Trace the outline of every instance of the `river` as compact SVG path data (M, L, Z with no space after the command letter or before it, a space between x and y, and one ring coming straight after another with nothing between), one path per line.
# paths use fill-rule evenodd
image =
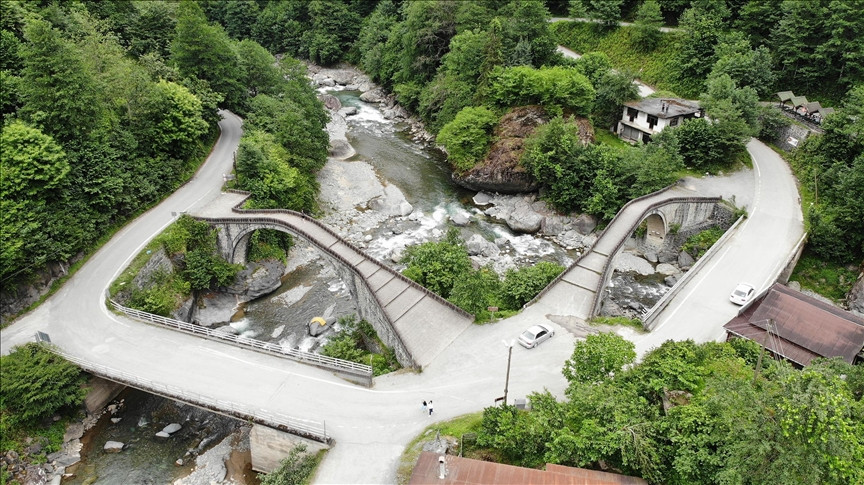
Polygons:
M366 210L352 211L352 223L364 228L364 237L359 244L369 255L398 268L389 256L405 247L441 238L453 224L449 218L457 214L469 217L472 223L459 228L462 238L466 241L477 233L490 241L496 241L502 251L491 262L499 272L545 260L568 266L578 254L573 251L565 249L538 235L515 234L502 222L488 217L472 200L475 194L453 183L443 155L438 149L413 141L405 124L387 120L378 106L360 101L358 91L337 90L329 92L338 98L344 107L356 107L357 113L346 118L348 127L347 138L357 154L345 161L329 161L333 163L369 165L371 170L364 171L354 166L350 174L367 174L375 179L367 182L383 185L388 190L397 188L414 210L408 217L393 216L385 220L357 221L369 216ZM316 316L345 316L357 312L352 299L332 268L310 248L300 244L292 253L288 266L291 270L278 290L269 296L249 303L230 325L245 336L279 343L284 346L314 351L327 338L318 339L306 336L306 323ZM326 222L340 221L340 214L330 214L323 217ZM337 224L336 230L345 233L347 229Z

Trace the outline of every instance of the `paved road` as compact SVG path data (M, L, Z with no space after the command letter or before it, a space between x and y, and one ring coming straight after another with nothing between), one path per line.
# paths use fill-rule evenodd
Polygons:
M240 120L229 113L220 125L224 132L207 162L193 180L161 204L132 222L91 258L63 288L34 311L0 333L3 353L13 345L29 341L36 330L46 331L55 343L72 355L162 384L181 387L211 399L234 401L299 418L326 421L327 431L337 442L320 468L315 483L394 483L398 458L405 446L426 425L487 407L503 393L507 356L504 340L513 340L526 325L549 320L548 304L542 299L518 315L493 325L471 326L419 374L405 372L377 378L373 389L365 389L345 382L325 371L124 319L108 312L103 303L104 290L141 247L173 220L172 212L186 211L205 205L218 195L223 173L230 171L232 153L240 137ZM740 252L731 250L724 254L708 278L736 278L743 270L752 271L751 281L760 285L767 276L757 272L784 257L778 251L764 249L787 246L791 233L788 217L779 214L775 203L791 185L789 170L783 171L769 149L751 143L751 152L759 159L756 173L765 172L765 187L758 181L757 202L751 212L752 223L745 225L737 236L742 248L749 245L762 261L758 265L736 260ZM558 334L538 349L526 350L517 346L513 351L510 393L511 399L545 388L560 397L566 384L559 370L571 353L575 338L553 322ZM684 329L663 323L651 342L660 342L668 338L687 338L696 331L693 325ZM713 293L704 301L724 301L729 289L724 279L714 291L699 282L699 287ZM715 335L717 322L704 316L697 335ZM433 399L436 416L422 415L420 401ZM650 343L645 337L638 344L643 352Z

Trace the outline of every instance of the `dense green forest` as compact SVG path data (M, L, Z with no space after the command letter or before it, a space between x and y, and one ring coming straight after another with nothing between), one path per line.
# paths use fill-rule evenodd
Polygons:
M864 368L835 359L818 361L799 371L786 362L760 358L760 346L749 340L699 344L669 341L645 355L639 364L632 343L614 334L597 334L577 343L562 371L569 384L563 399L559 400L546 391L531 394L531 412L519 410L514 406L486 407L476 446L490 450L501 461L536 468L548 462L581 467L602 467L644 478L651 484L763 484L767 483L850 484L864 482Z
M219 109L228 109L246 118L247 127L239 155L237 187L253 192L253 205L314 211L317 188L313 174L327 159L326 114L305 77L305 65L287 56L279 60L245 33L228 30L211 21L197 2L69 1L3 1L0 5L0 111L3 123L0 145L2 149L0 281L5 289L26 281L48 263L63 262L92 247L105 234L174 190L197 169L218 134ZM264 234L274 246L287 247L288 239Z

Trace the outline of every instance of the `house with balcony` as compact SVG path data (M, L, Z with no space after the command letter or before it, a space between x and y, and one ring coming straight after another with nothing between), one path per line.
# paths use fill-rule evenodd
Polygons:
M633 142L650 142L651 136L660 132L667 127L675 127L687 119L702 116L702 111L696 102L677 98L646 98L639 101L625 102L622 117L616 127L616 132L623 140Z

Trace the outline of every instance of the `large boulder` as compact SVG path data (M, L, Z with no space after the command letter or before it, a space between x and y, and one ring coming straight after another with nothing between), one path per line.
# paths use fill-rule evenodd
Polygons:
M108 440L103 447L103 450L107 453L118 453L122 451L125 445L121 442L116 441L112 441Z
M573 223L574 228L582 235L587 235L593 232L597 225L597 221L596 217L588 214L580 214Z
M620 252L613 260L614 269L618 271L627 272L635 272L642 275L650 275L654 273L654 268L648 261L634 254L627 252Z
M671 264L667 263L662 263L657 265L655 271L660 274L668 276L673 275L680 272L676 267Z
M692 266L695 262L694 258L686 251L681 251L678 256L677 260L679 267L684 268L688 268Z
M508 216L505 221L513 232L534 234L540 229L543 220L543 216L534 211L532 207L528 204L523 202L519 203L518 201L513 211Z
M182 427L180 424L176 423L171 423L163 428L162 431L170 435L180 430Z
M466 247L469 255L474 256L481 256L489 258L495 258L501 251L495 243L487 240L478 234L474 234L467 242Z
M239 272L233 284L226 289L226 293L236 295L240 295L244 301L250 301L267 294L279 288L281 284L281 278L285 271L285 264L278 260L263 260L263 261L251 263L245 268Z
M323 104L326 108L332 111L337 111L342 108L341 102L336 96L329 94L321 94L317 97Z
M380 88L377 87L362 93L359 98L361 101L369 103L383 103L387 100L386 93Z

